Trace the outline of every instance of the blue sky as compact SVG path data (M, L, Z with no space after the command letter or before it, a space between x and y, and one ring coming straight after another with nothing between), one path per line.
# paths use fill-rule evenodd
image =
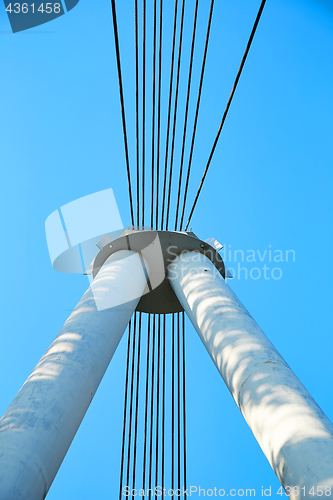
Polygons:
M191 224L199 238L215 237L230 250L267 252L264 262L241 262L233 258L228 267L246 266L249 278L251 269L269 266L269 278L245 279L245 271L230 284L249 311L330 419L333 415L331 392L332 368L331 302L333 270L331 256L332 185L333 55L333 10L330 1L300 0L267 0L266 7ZM3 285L1 290L0 413L4 412L86 289L86 277L56 273L50 265L43 223L55 209L80 197L112 186L124 224L130 223L110 2L81 0L71 12L43 26L12 35L4 6L0 5L0 57L2 69L0 82L1 246ZM192 327L187 325L187 349L188 483L208 488L255 488L259 497L262 487L271 487L274 498L280 484ZM47 499L115 499L118 491L126 343L123 339L51 488ZM216 1L188 200L193 200L260 2L259 1ZM134 170L135 97L134 88L132 0L117 1L131 157ZM200 1L197 62L200 61L209 1ZM268 261L268 250L295 251L295 261L272 263ZM184 59L188 56L191 26L187 23ZM166 1L166 23L171 24L172 4ZM281 269L282 279L271 278L272 267ZM194 2L189 2L189 22ZM193 84L198 82L198 62ZM184 103L185 86L180 89Z

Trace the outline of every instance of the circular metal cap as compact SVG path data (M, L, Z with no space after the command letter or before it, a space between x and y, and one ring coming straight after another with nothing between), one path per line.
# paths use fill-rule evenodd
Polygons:
M117 239L107 243L97 255L93 264L93 279L96 276L108 257L122 250L131 250L139 253L143 257L142 262L146 261L148 266L147 275L147 285L137 307L137 311L154 314L165 314L184 311L169 282L168 275L168 267L177 256L188 251L196 251L207 256L225 279L225 267L222 258L212 246L196 237L193 233L165 231L143 230L139 231L127 230Z

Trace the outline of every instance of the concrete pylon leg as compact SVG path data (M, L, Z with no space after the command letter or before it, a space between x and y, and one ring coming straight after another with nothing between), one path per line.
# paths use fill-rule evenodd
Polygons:
M278 478L291 499L312 499L317 496L327 497L333 495L333 426L317 404L247 311L207 257L196 252L187 252L178 256L169 268L169 278L174 291L200 337Z
M121 251L109 258L68 319L51 345L23 386L5 413L0 421L0 500L40 500L44 499L81 422L133 313L146 285L146 277L139 254L129 251Z

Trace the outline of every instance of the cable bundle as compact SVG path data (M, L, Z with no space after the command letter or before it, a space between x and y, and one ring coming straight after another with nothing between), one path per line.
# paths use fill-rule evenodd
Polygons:
M170 68L163 67L162 60L165 56L164 40L168 36L163 25L164 13L163 0L153 0L152 31L152 74L151 137L146 134L147 120L147 14L146 0L142 0L140 23L138 0L134 0L135 46L135 135L136 167L135 171L136 191L136 226L145 228L146 212L150 209L150 226L158 230L169 230L171 216L174 203L174 230L183 231L191 172L212 20L214 0L210 4L198 87L195 100L193 96L193 71L196 48L198 18L200 14L199 0L195 0L194 12L191 16L192 31L188 67L182 70L182 57L184 49L184 25L187 11L185 0L175 0L174 6ZM142 489L169 486L172 490L186 486L186 425L185 394L185 322L184 313L174 314L169 318L164 315L147 315L136 312L129 326L128 339L122 451L119 498L121 498L124 482L132 488ZM262 0L250 37L206 165L184 230L187 230L195 208L252 43L266 0ZM131 219L134 228L134 211L122 75L115 0L111 0L126 162ZM184 116L179 115L179 96L181 77L184 73L186 84L186 94ZM162 81L168 81L166 100L165 123L162 119ZM188 118L191 102L195 103L194 122L190 127ZM180 130L180 159L176 158L175 147L176 137ZM147 165L147 148L151 151L151 165ZM165 131L165 147L163 152L162 147L164 127ZM188 159L186 159L186 144L190 144ZM175 185L177 195L173 197L171 192ZM150 194L150 203L146 203L148 190ZM147 349L142 353L142 346L145 341ZM170 456L170 463L166 459L166 451ZM150 190L146 188L150 179Z

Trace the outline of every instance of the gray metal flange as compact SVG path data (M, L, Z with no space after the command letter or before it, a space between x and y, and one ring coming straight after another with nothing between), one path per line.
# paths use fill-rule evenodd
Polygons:
M191 232L182 232L147 230L127 230L118 238L112 241L108 241L102 248L94 260L92 274L94 279L107 259L112 255L122 250L131 250L140 253L149 266L149 275L147 272L147 286L142 297L139 302L137 307L137 311L155 314L163 314L174 313L183 311L182 307L174 293L170 285L168 278L168 267L176 257L182 253L189 251L196 251L207 256L225 279L225 267L222 258L216 250L206 242L199 239Z

